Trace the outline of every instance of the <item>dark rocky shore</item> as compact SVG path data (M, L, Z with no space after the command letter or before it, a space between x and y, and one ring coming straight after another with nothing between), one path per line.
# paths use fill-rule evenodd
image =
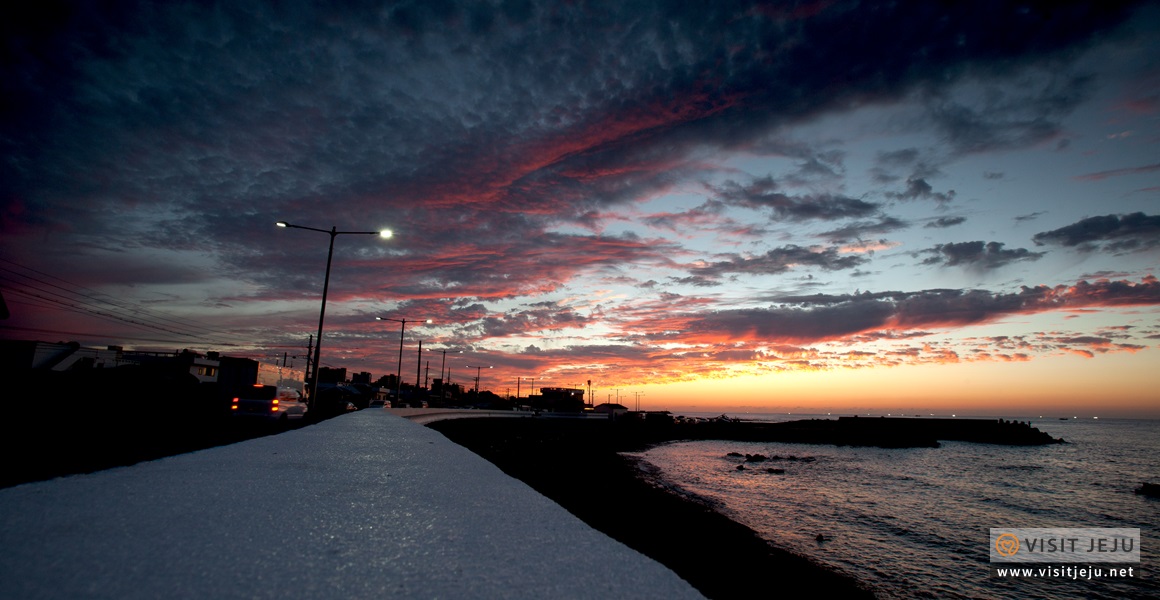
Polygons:
M693 499L686 498L645 479L634 464L617 453L639 450L672 434L643 422L544 418L473 418L440 421L427 425L483 457L569 510L593 527L668 566L709 598L802 597L845 598L873 598L850 578L824 569L804 558L773 547L752 530L725 517Z

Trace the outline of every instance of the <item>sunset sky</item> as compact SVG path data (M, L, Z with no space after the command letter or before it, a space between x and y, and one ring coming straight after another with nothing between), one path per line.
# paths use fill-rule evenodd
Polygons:
M3 8L0 94L0 289L12 316L0 323L2 337L173 351L184 348L269 360L283 353L303 355L317 322L329 236L274 226L275 221L342 231L394 230L393 239L341 234L336 241L321 363L380 376L396 369L400 326L374 317L433 322L407 325L403 380L414 381L419 339L436 374L445 349L454 382L468 384L483 364L481 388L514 395L518 377L535 378L534 386L582 387L591 379L597 400L677 410L880 411L1160 416L1160 8L1156 3L554 2L428 2L335 9L305 3L64 3L56 9Z

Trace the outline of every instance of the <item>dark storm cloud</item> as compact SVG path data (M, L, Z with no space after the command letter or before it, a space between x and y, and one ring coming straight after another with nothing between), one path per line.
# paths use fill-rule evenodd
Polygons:
M870 171L875 181L882 184L892 184L902 179L902 174L908 170L926 171L921 167L923 152L917 148L906 148L893 151L879 151L875 157L875 165ZM914 169L917 164L920 168Z
M937 202L944 203L953 200L956 194L954 190L949 190L946 192L936 192L931 185L924 178L918 177L912 177L907 179L906 184L906 189L902 192L888 192L885 194L887 198L902 200L933 200Z
M925 228L949 228L964 223L967 219L964 217L941 217L924 225Z
M498 273L513 273L562 247L581 253L587 248L546 234L562 222L597 230L603 210L661 194L712 169L696 160L697 152L755 148L777 127L854 105L899 100L921 89L944 131L965 151L1004 147L1054 134L1055 123L1087 89L1078 79L1043 82L1029 97L1048 119L1041 124L1020 111L1027 98L1004 98L992 105L959 103L943 92L966 77L1011 73L1086 43L1127 16L1127 4L1110 2L1031 8L1000 2L941 5L818 4L812 11L770 11L755 3L508 3L493 6L445 2L351 8L304 4L46 4L30 17L6 13L0 122L2 224L6 233L66 236L73 242L128 249L150 246L200 252L217 258L237 279L291 291L290 264L310 264L319 242L297 241L292 249L269 224L280 219L342 229L393 227L407 243L360 251L354 264L377 265L378 291L395 286L397 294L501 293ZM868 218L876 205L837 195L767 197L770 212L788 220ZM816 181L841 174L841 155L802 156L792 182ZM941 199L920 174L897 197ZM846 227L839 238L902 226L885 220ZM529 277L514 290L543 290ZM459 257L444 250L449 245L476 255ZM640 260L635 250L618 254L628 261ZM580 272L568 267L552 282Z
M540 305L513 311L503 315L489 316L482 320L480 335L489 338L523 335L573 328L580 328L591 322L592 318L581 315L571 308Z
M1075 177L1076 179L1090 181L1097 181L1112 177L1150 173L1160 170L1160 163L1148 165L1138 167L1117 169L1082 175Z
M717 232L727 239L733 240L746 238L759 239L765 235L765 229L759 225L739 222L734 219L724 216L726 205L720 201L710 200L697 207L680 213L655 213L640 217L640 222L652 227L682 234L700 230Z
M1034 235L1033 240L1037 245L1054 244L1069 247L1075 247L1084 251L1092 251L1098 248L1115 253L1119 253L1145 250L1160 246L1160 215L1146 215L1142 212L1123 215L1109 215L1087 218L1067 226Z
M1024 147L1054 138L1063 131L1062 120L1091 95L1095 81L1089 76L1067 76L1050 74L1037 79L1026 79L1016 88L1001 89L985 86L972 86L971 94L979 97L974 102L959 100L964 94L951 94L944 90L939 90L926 99L930 116L934 125L943 131L949 143L958 153L976 153Z
M1046 211L1036 211L1036 212L1023 215L1019 215L1013 218L1017 223L1021 223L1031 221L1038 219L1041 215L1047 214Z
M771 250L762 255L751 257L736 256L728 260L715 262L696 267L692 272L694 277L714 279L731 274L762 275L780 274L797 267L816 267L830 271L852 269L867 261L865 257L854 254L842 254L835 248L808 248L792 245Z
M960 266L984 269L995 269L1017 261L1036 260L1042 257L1044 253L1032 252L1024 248L1012 249L1005 249L1003 243L995 242L972 241L955 243L939 244L934 247L922 252L935 255L924 260L922 264L939 264L947 266Z
M738 341L793 343L799 344L892 332L903 332L942 327L953 328L996 320L1005 317L1061 310L1115 306L1160 306L1160 282L1154 277L1147 277L1137 283L1121 281L1080 282L1074 285L1024 287L1017 293L1001 293L982 290L927 290L916 292L889 292L783 297L778 305L763 309L726 310L709 313L690 313L654 315L638 325L646 331L666 331L655 339L693 343L728 343Z
M713 190L720 201L726 204L761 210L769 210L773 219L795 221L818 220L834 220L846 218L859 218L873 215L878 211L879 205L857 199L827 194L788 195L779 191L779 186L771 176L756 179L746 186L730 181Z
M909 227L910 223L894 217L887 216L875 221L861 221L824 233L820 236L834 243L841 243L868 239L872 239L878 236Z
M908 148L895 151L887 151L879 152L876 157L876 161L881 165L888 167L903 167L911 165L920 158L922 152L917 148Z

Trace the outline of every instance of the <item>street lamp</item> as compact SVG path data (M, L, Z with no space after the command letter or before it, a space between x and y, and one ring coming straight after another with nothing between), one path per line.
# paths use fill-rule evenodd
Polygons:
M397 370L397 381L396 400L401 402L401 369L403 349L404 333L406 322L415 322L415 320L399 319L383 317L376 317L376 320L397 322L401 324L400 331L400 339L399 356ZM423 322L430 325L433 321L431 319L427 319Z
M472 366L468 365L467 368L477 368L477 374L475 378L475 388L476 400L478 401L479 382L480 378L480 372L482 368L494 368L491 366Z
M330 240L324 282L318 327L317 338L314 350L313 365L314 370L311 377L309 403L311 411L316 408L316 398L318 391L318 383L320 367L320 351L331 267L334 247L334 241L337 235L344 234L367 235L377 235L384 239L390 239L393 235L393 231L385 229L375 232L349 231L338 231L335 226L328 230L304 226L294 225L280 220L276 225L283 228L303 229L325 233L330 236Z
M439 379L445 387L447 381L444 375L446 368L446 357L447 349L441 349L440 351L442 355L442 362L439 373ZM430 362L428 359L426 373L428 374L424 378L424 388L427 388L427 381L429 378ZM433 352L437 350L428 347L428 352Z
M530 380L532 383L532 390L529 394L534 394L534 385L535 377L529 377L521 376L517 378L517 399L521 398L520 393L520 385L523 380Z

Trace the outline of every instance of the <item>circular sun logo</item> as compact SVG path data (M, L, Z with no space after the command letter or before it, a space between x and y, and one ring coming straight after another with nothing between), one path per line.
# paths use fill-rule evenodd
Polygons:
M1009 557L1015 555L1018 551L1020 547L1020 543L1018 537L1013 534L1006 533L999 536L996 540L995 547L998 554L1005 557Z

